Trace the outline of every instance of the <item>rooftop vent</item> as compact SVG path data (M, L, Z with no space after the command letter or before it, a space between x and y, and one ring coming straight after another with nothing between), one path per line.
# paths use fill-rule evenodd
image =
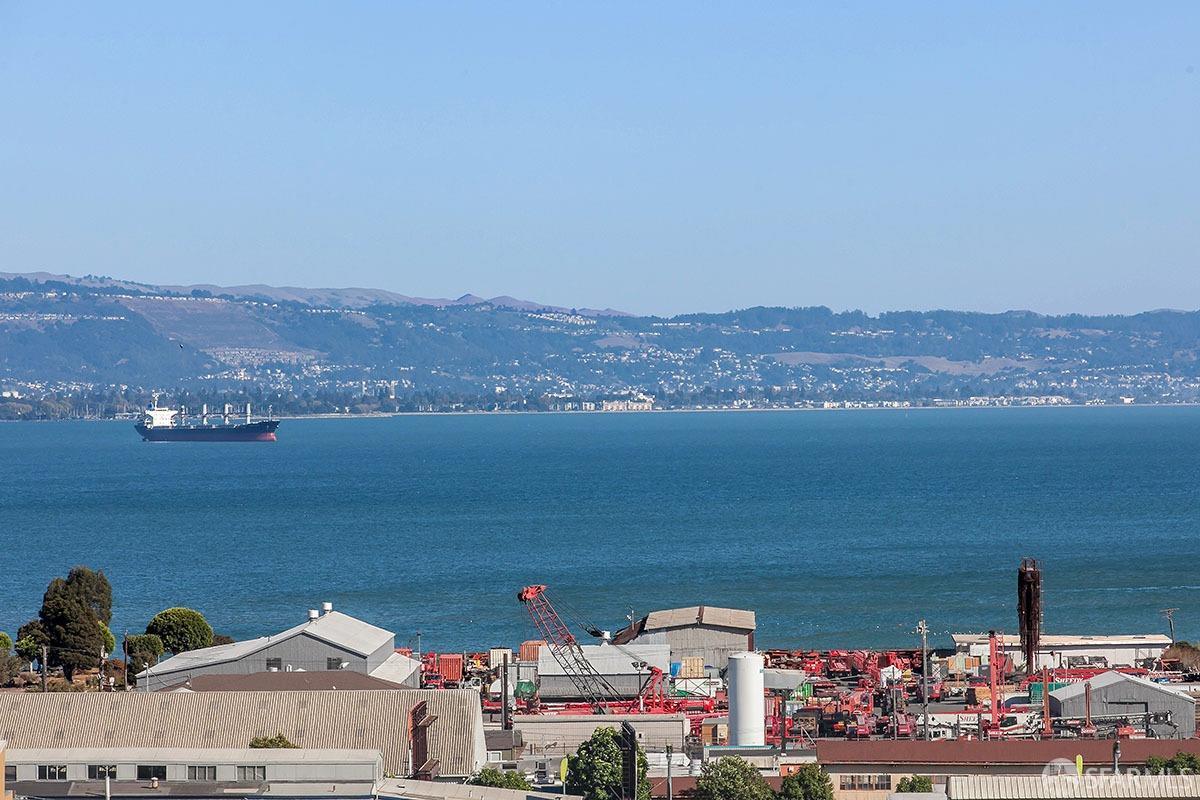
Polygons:
M315 609L310 609L308 612L308 618L310 621L318 619L319 615L318 611Z
M329 614L333 609L333 604L327 601L322 603L322 610L323 614Z

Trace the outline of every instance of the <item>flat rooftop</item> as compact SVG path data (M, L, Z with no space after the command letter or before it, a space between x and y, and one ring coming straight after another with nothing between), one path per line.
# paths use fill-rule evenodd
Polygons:
M1135 647L1158 646L1166 647L1172 644L1169 636L1161 634L1124 634L1120 635L1041 635L1039 650L1045 650L1057 647L1101 646L1131 646ZM956 646L988 644L988 634L957 633L950 635ZM997 639L1004 646L1020 646L1020 637L1016 635L998 635Z

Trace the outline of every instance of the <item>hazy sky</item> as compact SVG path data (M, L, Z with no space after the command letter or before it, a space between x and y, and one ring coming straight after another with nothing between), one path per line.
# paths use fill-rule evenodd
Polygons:
M15 3L0 1L0 271L92 272L149 281L374 286L416 295L507 294L548 302L666 313L772 304L879 309L935 307L1107 312L1200 305L1200 3L548 3Z

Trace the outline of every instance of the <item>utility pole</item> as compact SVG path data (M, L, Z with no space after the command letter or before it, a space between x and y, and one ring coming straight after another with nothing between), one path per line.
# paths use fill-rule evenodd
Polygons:
M1176 643L1174 619L1174 614L1180 609L1176 608L1169 608L1161 610L1161 613L1167 620L1169 627L1172 646Z
M667 800L673 800L672 771L672 767L673 745L669 743L666 745L667 767L666 780Z
M41 655L42 665L41 676L42 692L45 693L48 691L47 682L48 658L48 645L42 645L41 650Z
M922 696L923 718L923 738L928 741L930 737L929 702L929 664L927 639L928 629L927 622L923 619L918 622L917 629L921 636L922 662Z
M512 726L510 717L509 698L509 653L506 651L503 656L501 674L502 704L501 714L502 730L510 730Z
M128 663L129 659L128 648L128 633L126 629L123 637L122 648L124 658L123 659L123 686L126 691L128 690Z

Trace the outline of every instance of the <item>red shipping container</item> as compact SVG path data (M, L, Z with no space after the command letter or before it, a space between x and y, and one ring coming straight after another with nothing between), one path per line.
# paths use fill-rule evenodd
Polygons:
M442 654L439 658L439 672L444 680L450 682L458 682L462 680L463 674L463 656L460 654Z
M540 649L547 643L542 640L531 640L521 643L519 650L519 660L523 662L534 662L538 661Z

